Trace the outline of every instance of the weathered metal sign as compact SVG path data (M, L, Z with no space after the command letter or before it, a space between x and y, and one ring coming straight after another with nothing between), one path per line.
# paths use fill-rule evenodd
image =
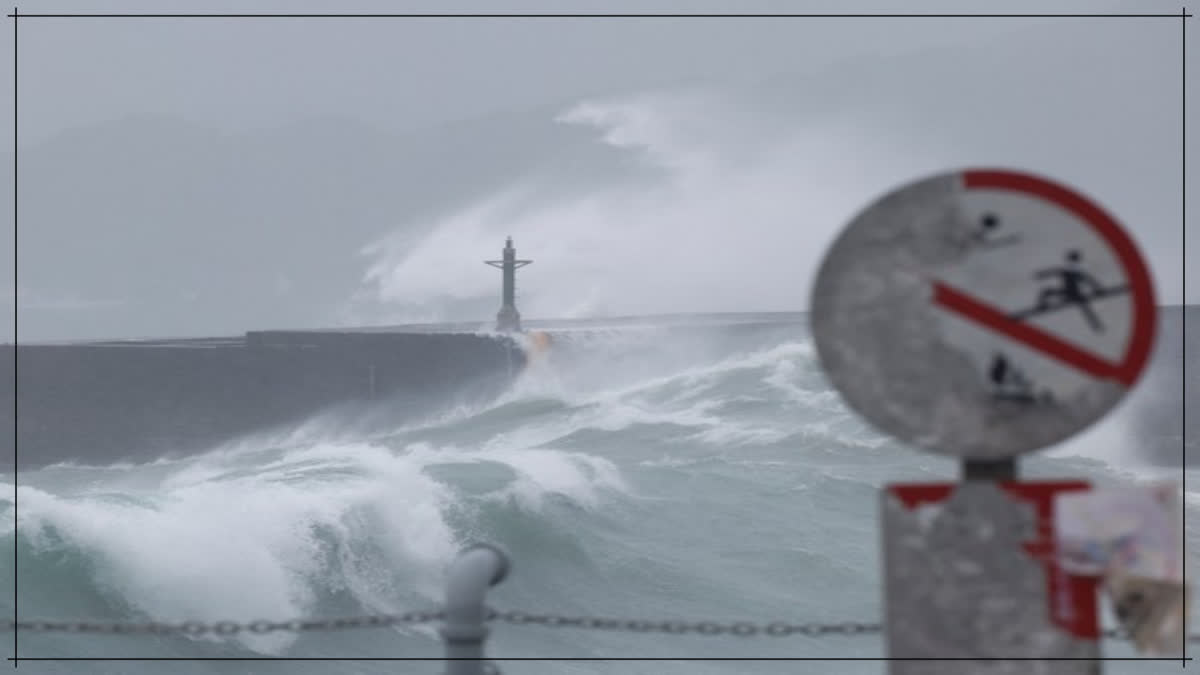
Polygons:
M812 331L823 369L851 407L885 432L925 450L970 459L1001 459L1031 452L1064 440L1104 416L1133 385L1145 367L1154 340L1156 308L1149 272L1131 239L1108 213L1084 196L1041 177L1001 170L967 170L933 176L888 193L859 214L832 245L818 273L811 304Z

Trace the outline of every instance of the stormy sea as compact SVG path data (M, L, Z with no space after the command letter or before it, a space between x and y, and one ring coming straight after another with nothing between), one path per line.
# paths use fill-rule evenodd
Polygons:
M618 326L561 331L545 358L534 360L510 391L484 406L446 407L428 418L363 431L320 417L298 428L241 440L189 458L135 465L46 467L3 478L0 614L30 619L251 621L393 613L437 608L447 565L470 542L492 542L512 553L512 572L489 596L496 610L653 620L832 623L880 621L882 591L877 514L881 487L890 482L956 480L955 462L909 449L879 433L847 409L821 373L803 314L763 320L711 320L688 327ZM387 628L216 636L20 633L20 657L133 657L234 659L197 661L21 661L19 670L37 673L443 673L442 644L433 624ZM1199 457L1197 415L1184 416L1183 384L1195 398L1200 311L1188 310L1185 350L1183 310L1167 308L1152 366L1133 394L1102 422L1067 442L1020 461L1025 478L1081 478L1104 484L1186 478L1188 568L1195 572L1200 540L1200 477L1182 456ZM498 660L502 673L885 673L887 664L875 661L605 660L693 658L882 657L885 644L880 634L770 637L671 635L496 622L486 649L495 658L560 658L564 661ZM1175 673L1181 663L1112 661L1104 673ZM1105 639L1102 650L1107 657L1137 656L1129 643ZM343 658L360 660L246 661L254 657ZM388 657L429 658L424 661L363 660Z

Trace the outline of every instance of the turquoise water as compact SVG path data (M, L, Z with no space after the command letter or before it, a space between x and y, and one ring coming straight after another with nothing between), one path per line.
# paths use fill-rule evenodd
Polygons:
M14 553L18 566L21 617L109 620L250 620L405 611L436 606L446 566L461 547L477 539L498 543L513 553L513 572L490 596L496 608L608 617L729 621L879 621L881 589L876 515L879 488L887 482L955 479L954 462L904 449L869 428L845 408L817 369L813 347L801 325L765 325L752 329L697 328L686 335L643 326L566 337L503 398L479 409L450 408L416 425L362 431L319 417L304 427L240 442L191 459L118 467L53 467L20 475L19 537L12 530L11 496L4 505L0 577L0 610L11 616ZM1021 465L1025 476L1083 478L1105 483L1179 476L1178 344L1160 349L1153 375L1136 395L1096 428ZM20 656L147 657L437 657L443 647L429 627L201 639L21 633ZM495 624L488 649L496 657L883 657L881 636L756 638L680 636ZM22 673L440 673L437 662L92 662L22 662ZM503 673L883 673L885 665L871 662L599 662L502 662ZM1108 673L1175 672L1177 663L1108 663ZM1190 570L1196 570L1197 493L1188 491ZM1104 642L1105 656L1134 656L1127 644Z

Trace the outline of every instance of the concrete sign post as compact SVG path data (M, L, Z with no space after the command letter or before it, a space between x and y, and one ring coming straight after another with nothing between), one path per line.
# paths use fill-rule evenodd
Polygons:
M1054 499L1061 494L1090 489L1085 481L1008 483L971 481L962 483L890 485L882 496L883 539L885 570L885 622L889 657L908 659L1001 659L993 661L892 661L890 671L895 675L971 674L1098 675L1099 635L1097 577L1069 574L1059 566L1055 552ZM1037 659L1078 659L1073 661Z
M1147 363L1155 337L1156 307L1149 273L1130 238L1109 214L1085 197L1045 178L1003 170L967 170L933 176L888 193L859 213L828 250L814 286L810 319L821 366L850 407L879 429L919 449L962 459L968 481L961 483L888 486L880 497L889 656L891 673L1033 673L1083 675L1099 673L1097 577L1067 573L1057 562L1054 502L1059 495L1091 489L1083 481L1015 482L1015 458L1063 441L1100 419L1131 389ZM970 466L1005 466L1009 469L970 471Z

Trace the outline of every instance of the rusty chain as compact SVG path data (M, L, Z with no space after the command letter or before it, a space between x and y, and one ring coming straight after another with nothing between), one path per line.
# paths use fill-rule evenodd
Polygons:
M306 632L389 627L437 622L446 618L441 610L319 619L298 619L283 621L258 620L247 622L225 621L210 622L190 621L177 623L163 622L113 622L36 620L0 621L0 631L61 632L116 635L179 634L189 636L215 635L229 637L245 633L258 635L277 632ZM805 623L774 622L770 623L624 619L490 610L486 619L514 625L533 625L557 628L577 628L641 633L690 634L705 636L727 635L737 637L786 637L796 635L819 637L834 635L855 636L883 632L883 624L877 622ZM1102 637L1127 641L1130 636L1125 629L1103 630ZM1188 642L1200 642L1200 634L1189 635Z

